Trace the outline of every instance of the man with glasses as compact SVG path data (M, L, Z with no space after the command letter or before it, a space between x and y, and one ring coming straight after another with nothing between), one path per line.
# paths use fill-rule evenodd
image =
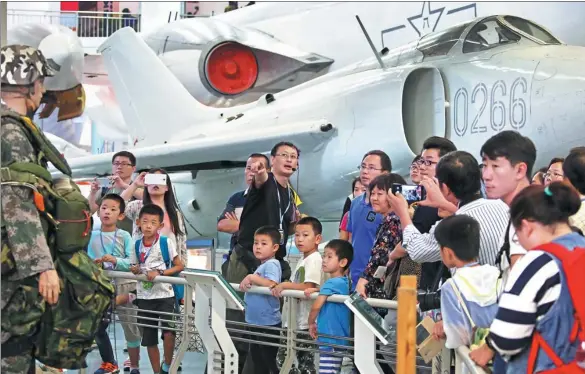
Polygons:
M440 159L447 154L457 150L456 146L448 139L436 136L432 136L425 140L420 158L417 161L420 177L420 183L427 188L431 186L430 183L434 184L434 180L436 176L436 167ZM438 214L437 207L425 206L421 203L416 206L412 219L413 226L408 234L411 234L417 231L422 234L429 233L432 227L441 219ZM450 276L448 272L441 261L422 263L421 270L420 289L435 291L438 285L433 284L437 278L437 271L443 271L445 278ZM405 237L408 238L408 236L405 230ZM416 252L414 248L411 249Z
M112 158L112 175L109 177L110 181L110 185L106 187L101 187L97 179L92 182L90 194L88 198L92 214L98 210L101 202L101 198L107 194L111 193L120 195L124 191L132 184L132 176L136 169L136 158L131 152L125 151L119 151ZM127 218L118 223L118 227L132 234L133 230L133 223L131 219ZM136 190L133 196L134 199L142 199L143 189L141 188Z
M366 188L366 193L354 199L351 204L348 217L347 227L354 250L353 260L350 266L350 272L353 291L361 274L364 270L369 260L372 248L375 240L376 232L383 220L383 216L374 212L369 201L370 190ZM361 164L357 167L360 171L360 182L367 188L372 180L380 175L390 173L392 169L391 161L389 157L385 152L378 150L372 150L364 155Z
M409 168L411 183L418 185L420 183L421 179L421 178L418 161L421 159L421 155L417 155L413 160Z
M297 169L300 151L295 145L289 142L280 142L271 149L270 171L267 163L262 158L256 158L251 161L249 172L251 177L245 203L240 218L237 240L227 262L225 277L230 283L241 283L244 278L255 271L259 264L253 253L254 235L257 229L264 226L273 226L277 228L281 235L280 247L275 256L280 263L282 271L282 281L289 280L291 275L290 265L284 260L286 256L286 245L293 223L298 219L294 193L289 183L291 177ZM248 348L246 344L235 344L239 355L239 373L254 373L252 360L246 360ZM231 321L244 322L244 313L234 311L227 317ZM234 332L233 337L241 336Z

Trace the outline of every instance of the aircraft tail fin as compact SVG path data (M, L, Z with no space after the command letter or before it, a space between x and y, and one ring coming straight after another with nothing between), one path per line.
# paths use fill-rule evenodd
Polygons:
M192 126L208 120L218 118L219 114L216 109L209 108L198 102L168 69L155 53L131 27L124 27L113 34L97 49L103 56L103 62L107 70L114 92L130 134L132 145L148 146L167 143L172 137L188 126Z

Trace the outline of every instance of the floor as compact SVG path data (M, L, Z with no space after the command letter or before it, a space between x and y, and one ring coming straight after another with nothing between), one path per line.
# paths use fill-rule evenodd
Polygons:
M207 355L203 353L191 352L187 352L182 363L182 373L189 374L203 374ZM115 324L115 328L110 326L109 335L121 370L120 373L124 373L121 366L128 356L124 353L125 341L123 331L119 324ZM101 364L101 359L98 350L94 349L88 356L87 362L88 366L85 374L92 374L98 369ZM140 368L141 374L154 374L149 362L147 353L145 348L141 348L140 361ZM342 374L351 374L351 363L344 360L344 366L342 369ZM75 370L70 370L66 373L79 373ZM162 354L162 341L159 345ZM36 373L42 373L38 369ZM420 372L427 372L426 369Z

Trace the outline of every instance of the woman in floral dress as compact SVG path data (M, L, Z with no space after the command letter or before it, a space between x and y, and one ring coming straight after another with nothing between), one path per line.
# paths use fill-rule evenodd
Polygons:
M369 184L370 200L373 210L384 216L384 220L378 228L370 259L356 286L356 291L364 297L383 299L395 299L397 283L401 275L417 275L417 286L420 279L420 273L421 265L414 262L407 256L391 264L381 278L373 277L379 266L387 266L389 259L389 254L402 240L402 228L398 216L393 212L388 200L387 195L393 184L406 184L405 180L398 174L385 174L377 177ZM387 309L376 308L378 312L383 316L387 313Z

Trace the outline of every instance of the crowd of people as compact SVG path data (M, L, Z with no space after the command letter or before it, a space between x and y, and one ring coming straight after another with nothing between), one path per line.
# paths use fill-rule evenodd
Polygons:
M249 156L245 171L246 189L233 195L218 220L218 230L233 234L229 253L221 272L230 283L238 283L247 305L244 312L228 310L227 320L249 323L252 343L237 343L240 373L277 373L282 366L284 354L273 344L280 342L278 327L294 327L299 340L317 339L319 362L310 350L297 350L293 373L339 373L343 356L352 336L351 314L346 305L327 301L330 295L350 295L353 291L365 298L396 299L398 280L403 275L417 276L420 317L430 316L435 322L432 336L450 348L473 346L470 358L482 367L491 366L496 373L540 372L555 369L566 373L583 368L584 314L583 276L568 265L585 263L585 147L576 147L564 158L554 158L547 169L532 175L537 151L532 141L516 131L503 131L489 138L480 150L481 160L459 149L449 139L435 136L428 138L410 166L410 182L426 194L426 199L407 199L391 186L408 184L402 176L392 172L392 160L383 150L368 151L361 160L359 178L353 182L340 224L340 238L329 241L321 254L322 225L317 218L305 216L299 211L300 199L289 183L297 169L301 151L289 141L276 144L268 156L256 153ZM116 304L126 307L121 320L129 356L124 365L132 374L139 374L140 345L146 347L153 372L168 374L176 344L171 314L181 307L183 289L155 281L158 276L177 276L187 263L186 228L168 174L158 167L135 177L137 161L133 154L124 150L113 155L109 187L101 187L97 180L92 183L89 199L91 213L97 212L102 226L92 232L87 249L89 257L102 268L146 275L146 281L115 279ZM61 289L47 243L38 212L44 213L37 195L24 182L7 184L2 183L2 345L12 340L17 330L8 330L6 312L17 312L32 305L10 301L26 278L45 303L55 304ZM14 63L3 47L2 89L15 88L2 96L2 168L27 160L41 160L31 150L35 147L18 121L38 109L43 91L42 78L51 74L39 51L19 50L23 57ZM95 338L103 362L96 374L119 372L107 331L109 318L102 319ZM24 373L35 353L29 346L23 355L2 356L2 372ZM286 244L291 235L302 256L293 271L287 261ZM15 74L7 76L4 71L21 69L26 59L33 59L36 75L19 74L25 81L14 81ZM284 290L300 290L307 296L318 293L316 300L282 299ZM397 318L390 310L376 309L392 325ZM249 292L252 286L269 287L270 295ZM296 321L288 321L283 309L296 308ZM158 348L159 322L162 326L163 359ZM40 318L27 325L31 332L40 322ZM380 365L385 373L393 372L389 364ZM4 265L11 265L10 279ZM137 329L136 322L148 325Z

